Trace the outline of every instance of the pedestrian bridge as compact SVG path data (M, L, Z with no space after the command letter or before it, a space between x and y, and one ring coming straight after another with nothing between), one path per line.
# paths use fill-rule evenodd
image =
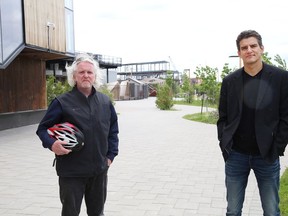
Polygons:
M173 71L170 66L172 64L168 61L159 61L143 62L122 64L122 58L103 55L99 54L95 54L89 53L94 59L98 61L100 68L106 70L107 84L109 81L109 74L111 69L116 71L118 80L126 80L127 78L131 78L139 80L142 80L146 78L161 78L165 79L169 72L173 74L174 80L179 80L179 71L174 69ZM53 75L59 78L66 79L66 74L65 69L67 62L71 64L74 60L74 57L70 57L72 58L61 59L51 61L47 61L46 70L46 75ZM53 66L57 64L57 67Z
M117 74L121 81L122 80L126 80L128 76L129 77L141 80L144 78L166 78L168 72L172 72L174 79L179 79L179 72L175 70L171 70L170 67L170 62L166 61L154 61L152 62L147 62L135 63L123 64L120 66L116 68Z

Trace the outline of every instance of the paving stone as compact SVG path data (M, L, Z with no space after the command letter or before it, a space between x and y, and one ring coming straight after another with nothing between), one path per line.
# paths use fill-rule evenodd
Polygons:
M119 118L120 140L120 151L109 171L108 194L105 210L105 216L221 216L225 215L226 202L225 198L224 163L218 146L216 126L186 120L182 118L185 114L200 112L200 108L196 107L175 105L175 111L161 111L155 107L155 98L129 101L116 101L116 109ZM44 149L35 133L37 125L32 125L0 131L0 215L11 216L53 216L60 215L61 207L58 195L58 180L55 169L52 165L54 155L51 151ZM259 216L263 214L261 208L257 185L252 171L249 178L243 212L243 216ZM288 157L281 157L281 174L288 165ZM86 207L83 201L80 216L86 216Z

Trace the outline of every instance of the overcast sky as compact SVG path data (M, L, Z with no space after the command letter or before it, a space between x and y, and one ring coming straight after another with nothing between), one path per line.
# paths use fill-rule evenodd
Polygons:
M230 67L239 66L239 58L229 58L230 55L237 55L235 39L242 30L253 29L258 31L262 36L265 51L271 58L278 54L288 63L288 18L287 14L288 0L199 0L195 1L187 0L74 0L75 45L77 51L89 52L111 56L121 57L123 63L169 60L169 55L177 70L190 69L194 71L197 66L209 66L221 70L225 63L229 63Z

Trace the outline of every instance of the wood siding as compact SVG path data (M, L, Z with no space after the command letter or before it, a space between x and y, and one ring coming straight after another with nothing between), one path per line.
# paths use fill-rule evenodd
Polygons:
M4 70L0 70L0 113L23 111L45 109L47 104L46 87L45 65L45 61L37 59L29 58L20 55Z
M65 9L64 0L24 0L24 8L25 30L25 39L27 44L30 45L60 52L65 53L66 51L66 43L65 20ZM55 24L55 29L52 24L49 28L47 25L49 22Z

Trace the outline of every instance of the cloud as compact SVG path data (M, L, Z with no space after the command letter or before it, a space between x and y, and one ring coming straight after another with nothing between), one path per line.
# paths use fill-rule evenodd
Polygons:
M207 65L221 69L225 63L238 65L238 60L227 57L237 53L235 42L237 35L243 30L254 29L262 35L265 51L273 56L277 54L284 58L288 59L288 45L286 41L288 37L286 13L287 4L285 0L264 1L258 0L251 1L247 0L203 0L199 1L181 0L110 0L103 1L87 0L74 0L74 13L76 49L101 54L121 57L124 63L165 60L170 56L179 70L187 68L194 68L198 65Z

